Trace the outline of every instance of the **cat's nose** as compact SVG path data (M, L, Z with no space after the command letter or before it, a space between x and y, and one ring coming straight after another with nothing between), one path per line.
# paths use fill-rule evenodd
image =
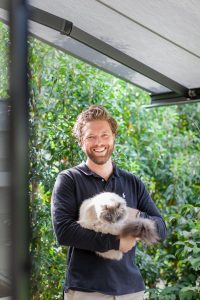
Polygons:
M111 223L114 223L114 221L111 215L107 215L106 218L107 221Z

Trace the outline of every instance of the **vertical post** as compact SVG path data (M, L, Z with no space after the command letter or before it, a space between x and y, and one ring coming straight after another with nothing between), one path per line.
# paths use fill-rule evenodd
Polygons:
M19 300L29 299L29 257L29 212L28 189L28 97L27 74L27 7L26 0L10 0L10 39L11 43L10 58L10 94L11 106L10 139L10 155L11 187L11 207L12 229L12 258L11 262L12 286L12 299Z
M4 99L0 99L0 300L3 297L7 297L11 295L10 265L10 261L11 251L10 253L11 246L10 225L9 227L11 217L10 214L9 195L10 189L8 167L8 139L9 135L8 126L8 111L9 101Z

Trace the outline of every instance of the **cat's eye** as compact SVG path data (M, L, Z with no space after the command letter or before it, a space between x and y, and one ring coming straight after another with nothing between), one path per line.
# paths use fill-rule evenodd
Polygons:
M117 208L120 208L121 204L119 203L117 206Z

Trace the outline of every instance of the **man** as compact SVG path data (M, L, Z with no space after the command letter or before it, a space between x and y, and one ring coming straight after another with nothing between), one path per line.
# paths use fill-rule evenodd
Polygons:
M149 218L155 221L160 239L163 240L166 235L166 229L165 224L157 208L140 180L132 174L120 169L112 162L111 157L114 147L115 138L117 131L117 123L102 106L97 105L93 105L79 115L74 128L74 134L86 156L86 162L60 173L56 181L52 196L52 216L54 228L59 244L69 246L66 278L65 285L65 300L112 300L116 299L121 300L139 300L143 299L145 286L141 275L134 261L136 239L130 236L123 238L108 234L96 233L95 231L82 228L77 222L79 215L79 209L82 202L87 199L103 191L114 192L125 198L129 209L129 219L132 220L137 217ZM106 259L95 254L95 251L104 252L112 249L121 250L124 254L122 260L119 261Z

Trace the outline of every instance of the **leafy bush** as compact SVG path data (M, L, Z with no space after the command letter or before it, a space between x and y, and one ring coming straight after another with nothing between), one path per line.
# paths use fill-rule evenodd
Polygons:
M33 187L38 184L43 188L43 195L38 203L38 187L36 191L36 196L33 200L35 215L35 232L41 232L31 247L35 267L32 278L33 298L37 299L39 293L41 299L54 299L59 298L61 285L64 275L65 265L64 250L55 247L55 243L50 222L46 226L44 220L49 218L49 202L41 202L45 195L50 195L57 173L61 170L77 164L85 157L74 140L71 131L75 120L80 111L90 104L100 103L113 113L119 123L119 132L116 142L116 148L113 158L119 166L134 173L142 178L156 203L165 217L168 228L168 239L161 245L146 249L140 245L138 252L138 262L148 288L147 298L152 299L196 299L199 287L197 271L199 245L198 237L189 237L189 232L193 234L199 225L190 219L199 217L198 209L199 199L199 174L198 170L199 146L199 115L200 106L196 104L177 107L168 107L149 110L144 109L143 104L149 103L149 95L141 90L85 64L35 40L30 40L30 67L31 115L30 121L31 125L30 152L31 156L31 182ZM44 249L38 257L37 244ZM46 272L37 268L41 264L47 267ZM42 211L46 217L37 218ZM51 275L50 269L54 270L54 276ZM49 256L53 264L50 265ZM59 265L54 261L58 259ZM55 256L50 256L49 251Z

